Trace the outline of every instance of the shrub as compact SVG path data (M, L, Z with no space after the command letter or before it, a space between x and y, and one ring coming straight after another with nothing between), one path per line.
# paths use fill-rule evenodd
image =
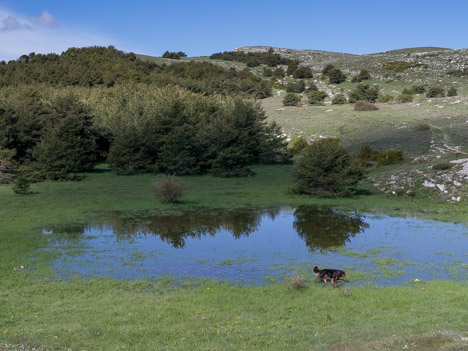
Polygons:
M376 160L378 155L378 151L372 149L368 143L367 142L362 146L358 155L359 160L364 161L374 161Z
M456 96L457 96L457 89L453 87L452 87L450 88L449 88L447 92L447 96L451 97Z
M328 64L323 68L322 73L324 76L328 76L330 72L334 69L336 68L331 64Z
M400 150L395 150L389 149L387 150L382 150L378 151L377 160L377 166L380 166L393 164L401 162L404 160L403 156L403 152Z
M316 83L310 82L308 85L307 91L317 91L319 90L317 86L314 84Z
M355 88L349 95L349 102L352 103L361 100L372 102L373 102L377 101L379 94L379 87L377 86L370 87L368 84L358 84Z
M166 176L159 180L155 181L152 185L152 190L156 198L159 198L162 202L169 203L174 203L178 201L187 191L187 187L178 179L172 176Z
M340 69L334 68L336 69L333 69L328 73L329 81L330 84L339 84L345 82L347 77L346 76Z
M17 178L12 188L13 192L17 194L29 194L30 192L30 185L31 183L29 179L25 177L22 176Z
M265 68L263 71L263 76L266 77L272 77L273 75L273 70L272 70L269 68Z
M402 72L406 70L407 69L421 66L423 65L417 62L395 61L393 62L389 62L382 65L383 69L388 70L390 70L396 72Z
M342 94L338 94L334 96L332 100L332 104L336 105L345 104L348 102L348 101L344 95Z
M180 52L171 52L167 51L163 53L162 57L164 58L175 59L179 59L183 57L187 57L187 56L184 52L178 51Z
M387 94L379 96L378 101L382 103L386 103L392 101L394 97L393 96L389 94Z
M451 169L453 165L450 163L446 161L441 161L443 162L439 162L433 165L432 168L434 170L441 171Z
M314 91L310 91L308 94L309 103L312 105L323 105L323 103L326 97L328 97L327 93L318 90L316 91L312 90Z
M361 70L360 73L352 78L351 82L355 83L359 83L364 80L367 80L371 78L370 73L366 70Z
M425 123L419 123L421 124L417 124L415 127L416 130L423 131L430 130L430 128L429 124Z
M413 96L412 94L404 93L400 94L402 95L397 96L397 98L396 98L399 103L403 103L412 102L413 100Z
M349 154L345 148L340 144L338 139L332 138L326 138L315 142L305 148L294 165L292 174L295 184L290 190L293 193L320 196L343 196L351 193L353 188L360 180L364 178L364 169L360 164L357 158Z
M305 286L306 280L306 278L300 275L296 275L291 277L287 280L287 285L289 289L296 291L302 290Z
M414 94L422 94L426 92L426 89L424 85L413 85L411 89L411 93Z
M304 137L300 137L299 138L295 140L292 146L292 154L295 155L300 154L303 150L309 146L309 144Z
M297 93L302 93L305 89L305 82L301 80L302 81L293 82L289 83L286 88L286 92Z
M354 110L357 111L371 111L380 109L377 106L370 102L366 101L357 101L354 105Z
M297 79L308 78L312 78L313 76L313 74L310 68L309 67L301 66L293 73L293 77Z
M431 98L435 98L444 97L445 95L443 89L439 87L430 87L427 92L426 95L426 97Z
M302 99L300 95L290 92L288 92L283 99L283 105L286 106L297 106L301 100Z
M280 67L276 68L273 72L273 76L276 77L283 77L285 76L285 72L283 68Z

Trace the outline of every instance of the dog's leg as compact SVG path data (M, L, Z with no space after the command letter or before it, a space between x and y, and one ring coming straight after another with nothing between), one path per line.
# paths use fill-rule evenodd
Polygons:
M334 278L331 279L331 284L334 285Z
M325 278L322 280L324 281L324 285L327 285L327 279Z

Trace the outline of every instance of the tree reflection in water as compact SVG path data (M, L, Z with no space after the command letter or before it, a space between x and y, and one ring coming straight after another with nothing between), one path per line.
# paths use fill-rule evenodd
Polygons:
M178 215L141 215L129 216L122 212L107 212L102 217L104 224L112 226L113 232L119 240L132 240L141 236L156 235L175 248L185 248L186 238L194 238L201 239L206 236L214 236L222 230L228 232L235 238L247 237L252 233L259 230L262 218L266 216L274 220L281 210L277 209L255 209L248 208L235 210L217 209L194 210ZM369 226L356 215L352 216L330 209L319 208L314 206L300 206L295 209L293 227L311 250L323 250L335 246L342 246L351 238Z
M348 215L332 209L320 208L313 206L300 206L295 209L294 214L295 219L293 225L299 236L304 239L307 247L312 251L323 251L333 247L344 246L354 236L370 226L363 221L359 215Z

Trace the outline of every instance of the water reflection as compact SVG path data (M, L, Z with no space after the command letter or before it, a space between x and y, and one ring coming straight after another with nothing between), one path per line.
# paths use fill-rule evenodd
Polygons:
M364 229L370 226L363 221L359 215L348 215L332 209L322 208L318 208L311 206L300 206L295 209L293 226L301 238L303 238L307 247L311 250L317 250L321 251L338 246L344 246L353 237L357 234L363 232Z
M223 230L229 233L236 239L247 237L258 230L264 217L274 220L276 216L280 213L280 209L257 210L249 209L225 210L211 209L200 211L192 211L179 215L156 215L146 216L138 215L130 217L121 212L108 212L104 214L102 219L105 225L111 225L114 233L121 240L131 240L141 236L154 235L176 248L184 248L186 244L186 238L201 239L206 236L214 236ZM352 237L361 232L369 226L357 215L348 215L332 209L309 206L299 206L294 211L294 228L310 250L324 250L331 247L342 246ZM98 230L100 224L93 228Z

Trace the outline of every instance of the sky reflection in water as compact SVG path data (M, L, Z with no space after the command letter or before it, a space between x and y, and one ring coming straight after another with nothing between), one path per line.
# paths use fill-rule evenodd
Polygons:
M300 206L296 208L269 209L215 210L191 211L179 216L149 216L145 215L129 216L124 213L110 212L102 214L101 220L83 227L65 228L51 228L55 232L69 232L56 242L57 247L74 242L84 244L85 248L78 252L63 250L63 256L54 263L54 267L61 275L103 276L121 279L155 279L162 275L177 276L198 276L256 285L284 277L298 271L312 278L312 266L346 269L352 284L365 284L371 282L381 285L393 285L416 279L425 280L468 280L468 231L465 225L426 220L370 215L359 215L311 206Z

